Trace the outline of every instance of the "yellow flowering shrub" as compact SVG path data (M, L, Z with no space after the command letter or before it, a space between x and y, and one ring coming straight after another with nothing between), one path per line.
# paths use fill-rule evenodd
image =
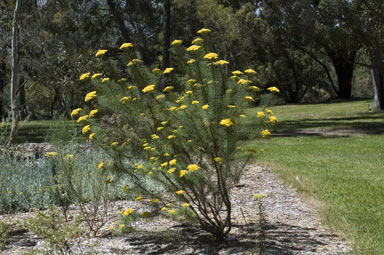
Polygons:
M252 75L253 70L227 72L228 60L219 60L219 54L212 52L214 48L209 42L210 29L202 29L197 32L203 38L196 38L189 47L185 48L180 40L173 40L171 52L183 54L175 58L181 61L175 65L177 73L170 67L161 70L157 68L151 70L142 65L135 52L134 45L122 45L121 53L126 57L127 66L125 71L117 72L124 76L125 80L111 78L104 83L99 79L88 79L83 82L92 82L96 90L86 94L85 100L95 109L109 115L99 122L94 119L82 128L84 135L92 129L92 143L98 144L115 160L108 168L127 174L134 180L132 184L142 192L135 202L149 204L153 209L165 214L173 214L179 208L192 211L198 219L203 229L209 232L219 240L224 240L231 229L231 204L229 195L232 187L238 182L245 164L238 164L252 155L254 150L239 150L238 142L244 135L244 122L247 118L243 111L254 102L258 89ZM260 127L255 128L254 135L265 138L270 137L269 126L276 122L277 118L271 115L260 120ZM149 178L164 189L164 193L154 194L143 182ZM87 118L94 116L96 112L91 113L81 121L88 122ZM72 112L73 117L83 110L77 109ZM165 85L161 82L165 74L168 79ZM100 73L112 73L107 70L100 70ZM100 165L98 169L102 170L105 165ZM131 214L130 210L122 213ZM233 73L234 79L229 78ZM100 61L106 58L96 59Z

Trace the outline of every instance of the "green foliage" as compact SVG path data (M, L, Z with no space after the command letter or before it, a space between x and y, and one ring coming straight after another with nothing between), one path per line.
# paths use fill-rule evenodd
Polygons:
M47 243L47 251L50 252L52 251L57 252L60 254L72 254L71 247L71 243L75 240L79 240L82 234L82 230L78 227L81 222L81 217L76 217L73 223L68 223L64 217L60 215L60 213L51 206L46 213L38 212L36 217L30 219L23 224L27 229L37 234L40 238L44 239Z
M153 205L171 203L167 210L172 213L181 206L190 208L194 212L203 228L222 241L231 229L231 207L229 195L231 189L238 181L248 158L254 150L249 151L245 158L240 158L237 142L244 133L241 128L245 117L242 110L251 104L258 90L253 79L255 71L250 68L243 72L237 70L229 80L226 67L229 63L224 60L219 60L218 54L209 52L216 40L210 36L210 30L204 28L198 32L202 38L194 42L192 46L186 49L177 41L173 43L173 53L181 53L175 58L182 61L176 68L167 68L164 72L167 78L163 82L163 89L159 89L162 74L159 69L148 70L136 56L131 44L122 45L128 57L126 74L116 82L114 75L120 73L115 70L100 71L105 66L112 67L117 66L108 60L108 52L102 49L96 54L95 73L101 72L103 76L87 73L82 75L81 80L90 80L97 91L88 92L85 98L89 110L93 109L108 114L98 122L92 117L80 116L78 120L83 123L82 134L92 133L91 140L105 150L113 160L110 169L123 173L130 177L134 184ZM159 193L147 188L144 182L147 178L153 181L164 190ZM267 119L259 122L258 129L274 123ZM261 136L261 132L246 134L251 137Z
M7 223L0 221L0 251L1 251L5 248L5 244L7 243L9 236L9 227Z
M106 154L96 150L89 151L82 149L76 146L61 149L54 159L48 159L45 155L41 158L18 159L15 154L5 152L0 157L0 163L2 167L0 171L0 212L10 212L27 210L31 208L47 208L49 204L55 203L60 205L60 200L67 203L72 204L79 202L87 202L92 201L95 197L100 196L108 197L109 199L126 198L134 198L137 192L133 190L127 190L123 187L131 187L131 181L128 177L106 171L105 173L97 170L97 165L108 158ZM103 187L107 176L113 184L107 187ZM151 181L147 185L156 189ZM52 166L55 166L55 173L52 172ZM70 155L74 155L72 159Z

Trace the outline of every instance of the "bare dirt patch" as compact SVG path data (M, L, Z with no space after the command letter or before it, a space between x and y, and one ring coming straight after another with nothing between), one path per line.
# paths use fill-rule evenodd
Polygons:
M261 193L267 195L263 200L266 217L264 247L265 254L278 255L284 254L333 255L340 255L351 254L351 245L329 229L323 225L315 207L303 201L295 190L284 185L280 180L276 179L273 173L265 167L256 165L249 165L245 171L238 186L232 192L233 214L233 230L225 243L216 243L211 236L200 230L198 226L184 223L176 222L162 216L158 216L150 220L141 220L135 224L135 231L118 237L112 235L108 228L118 218L118 207L134 207L136 202L128 201L119 201L112 204L110 210L110 220L98 237L86 238L78 245L73 246L74 254L107 254L113 255L128 254L226 254L259 254L260 248L260 228L257 223L258 219L257 201L252 199L254 194ZM44 242L34 234L24 230L15 230L11 235L10 239L6 245L6 250L0 254L22 254L28 250L42 247ZM12 223L29 217L33 217L33 213L21 213L13 215L6 215L0 216L0 220ZM93 253L89 247L93 247Z

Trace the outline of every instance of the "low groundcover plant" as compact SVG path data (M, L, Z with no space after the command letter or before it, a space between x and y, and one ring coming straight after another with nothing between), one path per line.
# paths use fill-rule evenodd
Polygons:
M102 171L107 169L120 172L130 176L134 187L143 193L135 200L152 205L154 212L143 211L143 217L148 217L156 211L168 215L174 213L176 208L189 208L195 213L202 228L210 233L218 240L224 240L231 229L231 205L230 196L231 190L238 182L249 157L257 151L253 148L240 148L237 141L244 138L244 121L247 117L244 113L244 109L250 106L258 95L259 88L255 85L253 69L228 73L228 61L220 59L218 54L210 50L210 29L198 30L200 40L195 40L185 49L181 40L175 40L172 44L171 53L177 55L176 59L180 62L162 71L158 68L148 69L137 56L133 44L127 42L121 46L121 59L125 59L127 67L125 71L107 70L117 66L116 61L111 60L107 50L99 50L96 55L94 72L84 73L79 80L92 88L85 98L85 107L73 110L71 116L83 125L81 132L89 137L90 142L103 148L113 160L107 164L101 161L97 170ZM269 129L277 120L269 110L259 116L260 125L254 128L255 132L246 136L254 135L266 138L270 135ZM163 192L156 192L144 184L149 178L163 188ZM279 92L270 89L270 94Z

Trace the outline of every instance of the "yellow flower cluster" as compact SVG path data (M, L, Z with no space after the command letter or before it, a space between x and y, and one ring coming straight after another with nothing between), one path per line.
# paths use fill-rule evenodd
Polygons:
M201 44L204 40L202 38L199 37L195 38L192 42L192 44Z
M183 41L181 40L174 40L173 42L172 40L171 46L176 46L181 45Z
M198 45L193 45L191 46L186 49L188 52L192 51L196 51L200 49L202 47Z
M281 91L276 87L270 87L266 89L269 90L267 91L279 93Z
M131 43L124 43L120 46L120 50L128 49L133 47L133 44Z
M232 119L228 118L226 119L221 120L219 124L225 126L229 127L233 125L234 125L234 121Z
M149 85L142 89L143 94L144 93L148 93L154 90L155 86L156 85L152 84L150 85Z
M91 100L96 97L96 93L98 92L95 91L91 91L93 92L88 92L90 93L86 94L85 98L85 102L87 102Z
M98 50L95 56L98 57L103 55L107 53L108 50Z
M85 73L80 76L80 80L85 80L83 79L89 78L90 74L90 72L86 73Z
M217 59L218 58L218 54L216 53L208 53L202 58L210 60Z
M71 113L71 115L70 113L71 117L73 117L79 114L79 112L83 109L81 108L76 108L78 109L74 109Z
M91 78L92 80L97 78L103 75L101 74L103 73L97 73L93 74Z
M267 129L265 130L263 130L262 133L262 137L265 139L269 138L270 134L271 134L269 130Z
M127 67L130 67L141 62L141 60L139 59L134 59L130 61L127 65Z
M91 131L91 129L90 125L87 125L83 127L82 130L82 134L86 134L90 129Z
M199 30L198 29L197 34L199 34L203 35L211 32L211 30L206 28L203 28Z
M166 68L163 72L163 74L167 74L171 73L174 69L175 68Z

